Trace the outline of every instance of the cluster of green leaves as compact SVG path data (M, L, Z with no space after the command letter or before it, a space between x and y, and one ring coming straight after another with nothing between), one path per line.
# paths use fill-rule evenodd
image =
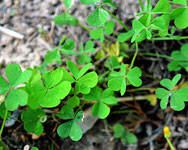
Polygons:
M160 81L160 84L166 88L159 88L156 90L156 94L159 99L161 99L160 105L162 109L166 109L169 100L170 98L170 106L173 110L180 111L184 109L185 105L185 103L183 103L188 101L188 88L182 88L174 91L173 89L174 87L178 82L181 78L181 74L177 74L172 80L168 79L164 79Z
M188 73L188 54L187 56L188 52L188 43L187 43L183 45L182 45L180 50L178 51L172 51L171 55L172 59L172 60L168 65L168 70L171 71L178 71L182 69L183 67Z
M129 130L125 128L120 124L118 123L113 126L114 136L116 138L120 138L122 143L125 144L132 144L137 142L137 139L135 135L128 131Z
M130 84L136 87L138 87L142 85L142 80L140 78L142 74L141 70L139 69L141 68L135 67L127 71L126 70L126 66L123 64L121 64L121 72L112 71L109 76L108 79L109 79L108 83L108 87L114 91L120 91L121 96L125 95L126 89L127 84Z

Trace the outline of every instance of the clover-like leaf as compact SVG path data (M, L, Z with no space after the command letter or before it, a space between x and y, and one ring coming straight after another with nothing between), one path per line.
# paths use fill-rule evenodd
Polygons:
M105 28L105 33L108 35L112 34L114 32L115 22L112 20L110 20L106 23Z
M141 70L139 69L141 68L135 67L129 71L127 75L127 78L130 83L134 86L137 87L141 86L142 82L142 80L140 78L142 74Z
M88 25L92 26L93 27L100 27L104 26L104 25L107 20L109 16L107 11L102 8L98 7L100 8L95 9L92 13L90 13L87 19Z
M175 85L180 80L181 76L181 74L177 74L172 80L172 81L168 79L169 80L165 79L164 79L160 82L165 88L166 86L168 90L167 90L163 88L159 88L156 90L156 94L159 99L161 99L160 105L162 109L164 109L168 106L167 105L170 98L170 105L173 110L180 111L184 109L185 105L184 101L188 101L188 88L182 88L175 91L172 91L172 90ZM169 90L171 91L168 91Z
M73 107L79 106L80 102L80 101L79 97L75 96L74 96L70 98L69 98L67 102L67 105L69 105Z
M71 8L72 0L67 0L63 1L67 9L70 9Z
M25 90L19 89L14 89L16 90L11 90L7 97L6 96L5 104L6 108L10 111L13 111L17 109L19 105L21 106L25 106L27 104L28 100L28 96L27 92L23 91Z
M123 133L125 130L125 128L120 124L118 123L113 126L114 135L112 135L116 138L120 138L123 134Z
M54 18L54 22L59 25L77 25L78 24L78 20L74 17L72 16L68 13L64 13L60 15L59 15Z
M9 90L9 85L5 79L0 75L0 95L3 94Z
M183 29L187 27L188 25L187 20L188 22L188 13L187 2L186 0L182 0L180 1L174 0L173 3L177 3L178 4L183 5L183 7L176 8L172 11L171 16L172 21L174 19L175 26L178 28Z
M45 95L40 101L40 105L43 107L49 107L47 108L54 107L60 104L62 98L63 100L69 93L71 89L71 85L70 82L66 81L64 81L62 82L53 88L49 89Z
M104 40L104 36L103 29L101 28L93 30L90 31L90 37L95 40L98 39L100 39L100 41L102 44Z
M127 131L128 132L124 132L121 138L121 142L124 144L128 143L129 144L133 144L137 142L137 138L134 134Z
M61 60L60 51L59 50L55 50L55 51L50 52L46 54L44 58L46 62L51 64L55 62L56 60L58 64L61 64Z
M97 116L101 119L105 119L109 114L110 113L110 109L107 105L100 101L96 103L93 105L92 111L92 115L95 116Z
M51 88L61 82L63 77L63 72L62 68L59 68L54 71L46 72L43 77L45 82L45 84L47 88Z
M111 8L117 9L117 7L113 2L113 0L102 0L102 3L107 5L108 6L113 7Z
M69 105L66 105L62 107L60 111L60 113L56 114L59 118L66 120L69 119L73 119L74 117L74 112L73 107Z
M82 135L82 131L80 127L75 120L70 120L72 121L69 121L60 125L59 127L58 125L57 131L58 135L62 138L65 138L69 136L73 141L79 141L81 139Z
M41 122L40 123L40 118L45 116L45 112L41 109L29 109L27 110L22 112L21 118L24 123L24 129L28 132L33 132L37 135L41 135L42 134L44 129Z
M86 94L83 96L84 100L91 101L96 101L100 99L101 98L102 90L102 89L97 86L93 88L92 88L89 94Z
M121 88L122 84L124 80L123 79L125 78L121 77L117 77L119 78L114 78L108 81L108 87L112 89L114 91L119 91Z
M68 68L71 72L75 78L77 78L79 71L79 69L76 64L75 64L71 61L67 61L66 63Z
M81 3L85 5L97 5L95 4L101 0L80 0Z
M22 71L19 65L17 64L9 64L5 69L8 80L11 86L14 87L18 85L28 81L30 78L32 74L32 71L31 70L27 70L23 72Z

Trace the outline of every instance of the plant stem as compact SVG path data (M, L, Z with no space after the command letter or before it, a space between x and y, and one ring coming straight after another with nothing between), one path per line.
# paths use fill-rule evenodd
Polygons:
M171 142L169 138L166 138L167 141L171 149L171 150L175 150L175 149Z
M3 122L1 126L0 133L0 139L1 141L3 131L7 117L8 113L8 110L6 108L5 112Z
M79 22L78 21L78 25L84 29L88 31L91 31L91 29L90 29L84 25Z
M129 31L129 29L123 22L110 12L106 9L104 7L100 7L109 13L109 15L111 15L115 20L116 18L116 21L120 23L126 31Z
M139 0L139 3L143 12L144 9L144 6L142 2L142 0Z
M144 52L146 53L140 53L141 55L145 55L158 57L170 59L171 61L172 57L166 55L160 54L156 54L148 52Z
M136 46L136 50L133 57L130 65L129 69L130 71L133 66L135 60L138 53L138 44L139 43L135 42Z
M82 105L76 110L75 115L77 114L79 110L81 110L86 103L86 101L84 101Z
M140 91L155 91L157 89L151 88L135 88L137 89L133 89L127 90L127 92L131 92Z
M149 40L153 41L166 40L179 40L188 39L188 36L180 36L182 37L176 36L172 36L174 37L164 37L152 38Z

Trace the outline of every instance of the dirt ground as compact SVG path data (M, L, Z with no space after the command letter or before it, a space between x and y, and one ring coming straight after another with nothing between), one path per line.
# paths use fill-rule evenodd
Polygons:
M31 146L29 147L36 146L41 150L114 150L162 150L169 149L163 136L162 129L164 125L170 125L172 132L173 143L177 148L177 150L184 150L188 149L188 122L186 109L181 112L175 112L170 109L164 111L160 109L159 103L154 107L147 101L137 101L129 103L123 103L118 107L114 107L112 111L127 109L134 109L137 113L137 118L132 117L131 114L112 114L106 121L112 125L118 122L126 122L127 127L138 136L138 141L136 144L128 145L123 145L119 139L113 138L113 133L108 130L106 123L102 120L96 120L95 124L87 131L79 142L74 142L69 139L62 139L58 137L56 132L52 131L56 125L51 118L44 124L45 128L45 134L36 139L24 131L22 123L16 122L13 126L5 128L3 139L9 146L11 150L27 150L26 145ZM38 66L43 62L43 58L47 51L57 46L63 35L67 35L67 37L73 39L76 43L78 48L80 42L88 41L89 33L84 31L80 26L59 26L54 24L53 19L55 16L63 12L65 8L60 0L0 0L0 73L4 73L4 67L11 63L17 63L23 68ZM152 75L156 78L161 79L170 76L166 68L167 61L160 58L150 58L152 57L139 56L136 61L137 64L144 69L146 73L153 73ZM139 2L132 0L119 0L114 2L119 6L117 10L110 9L110 11L117 15L117 17L130 26L131 25L131 21L139 10ZM188 41L176 42L171 42L147 42L142 44L140 49L144 51L148 50L154 52L158 51L167 55L171 53L165 50L167 46L171 49L175 48ZM82 24L87 25L85 19L89 13L94 9L93 6L84 6L77 0L69 12L74 16L78 18ZM159 83L146 78L143 86L157 87ZM16 38L11 35L5 34L6 29L12 30L22 35L24 38ZM116 27L116 31L121 31L122 27L117 22ZM140 95L149 94L143 92L138 92L136 96ZM132 96L131 93L127 96Z

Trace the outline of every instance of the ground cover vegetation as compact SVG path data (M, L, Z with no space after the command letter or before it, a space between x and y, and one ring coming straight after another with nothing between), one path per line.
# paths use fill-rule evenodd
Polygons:
M148 87L142 88L144 76L149 76L142 72L143 68L134 64L139 54L139 45L143 42L148 41L150 42L160 40L179 40L188 39L188 36L182 36L176 35L176 30L184 29L188 27L188 21L187 0L159 0L153 8L150 0L147 1L147 5L145 5L139 0L142 11L138 13L136 18L132 22L132 28L130 28L109 11L108 8L118 9L113 0L79 0L84 5L93 5L95 9L88 15L87 20L88 27L80 23L78 19L67 12L71 8L72 0L63 0L67 11L55 17L54 20L55 24L63 26L64 25L80 26L86 30L90 35L90 39L85 42L80 42L79 50L75 50L75 44L73 39L67 39L64 34L58 46L52 49L45 55L43 64L34 68L28 68L23 72L18 64L9 64L5 69L6 77L0 76L0 116L2 119L0 134L0 149L4 150L9 149L2 140L2 135L6 119L10 117L12 112L21 107L24 108L21 114L21 120L24 124L25 131L39 136L43 134L46 120L48 119L48 115L45 110L47 109L58 108L54 117L60 119L57 129L57 134L62 138L69 138L74 141L79 141L83 135L80 125L83 121L84 117L84 113L83 108L88 104L92 105L92 115L102 119L107 118L110 114L112 108L118 106L120 102L119 97L126 95L127 91L149 91L154 93L145 98L154 106L158 103L157 99L158 97L161 109L166 109L168 105L173 111L182 111L185 107L185 105L188 100L188 86L177 86L178 82L182 79L181 71L188 72L188 44L185 43L177 50L172 51L171 56L149 53L141 53L144 55L155 56L165 58L170 60L166 67L169 72L173 72L174 76L170 79L162 79L158 88L154 88ZM123 144L131 144L136 143L138 139L135 134L131 132L123 124L117 123L114 126L108 125L108 127L114 134L114 138L120 138ZM171 134L167 126L164 130L164 134L171 149L175 149L169 138ZM123 28L122 33L118 34L114 29L116 24L120 24ZM131 57L124 51L130 46L134 53ZM101 45L101 49L96 51L95 39L99 41ZM56 65L55 69L49 70L48 65L51 64ZM97 64L102 60L104 63L103 68ZM110 36L116 37L116 40L109 40ZM63 64L62 58L66 58L66 64ZM70 58L75 57L74 63ZM38 149L36 145L32 150ZM130 60L128 63L126 59Z

